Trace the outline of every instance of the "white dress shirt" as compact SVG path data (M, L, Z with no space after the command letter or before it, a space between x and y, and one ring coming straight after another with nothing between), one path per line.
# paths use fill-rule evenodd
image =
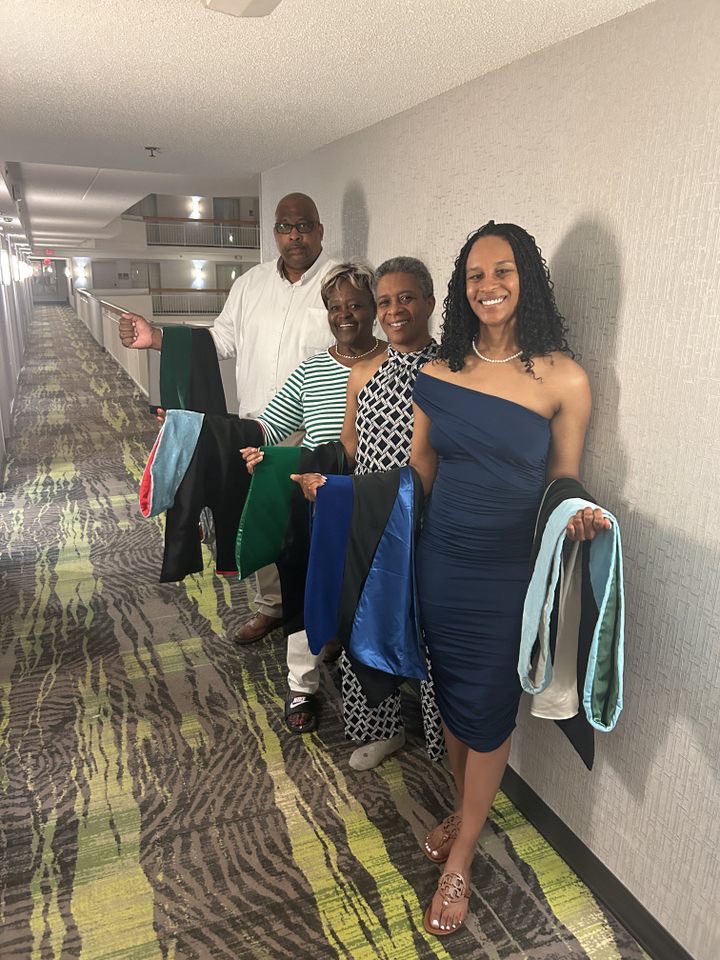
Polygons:
M280 259L257 265L237 279L232 286L225 305L210 331L221 359L236 357L236 379L240 417L255 417L262 412L277 390L302 361L325 350L334 341L320 293L321 282L326 272L337 263L322 252L316 261L296 283L290 283L282 273Z

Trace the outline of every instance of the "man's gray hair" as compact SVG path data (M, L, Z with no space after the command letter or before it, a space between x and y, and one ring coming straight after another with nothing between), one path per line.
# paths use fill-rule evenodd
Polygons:
M321 295L326 308L328 304L329 296L332 290L341 280L347 280L355 289L368 291L373 299L374 272L369 264L361 260L349 260L331 268L325 276L321 284Z
M428 298L434 295L433 280L427 267L423 262L413 257L399 256L384 261L376 270L373 290L376 291L379 280L386 275L398 273L407 273L413 275L417 280L423 295Z

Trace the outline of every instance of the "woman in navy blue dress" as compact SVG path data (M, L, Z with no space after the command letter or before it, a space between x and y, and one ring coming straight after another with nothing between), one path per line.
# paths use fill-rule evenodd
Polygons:
M418 586L423 622L458 799L456 810L426 838L425 855L446 867L423 921L428 932L446 936L463 923L468 907L470 869L476 845L507 763L520 695L517 668L523 605L529 578L529 562L536 514L547 482L559 476L577 476L592 402L586 374L570 355L564 322L557 310L548 271L533 238L518 226L490 222L471 235L458 256L446 299L440 359L424 366L414 387L415 419L412 460L430 497L418 549ZM570 539L590 539L608 524L600 510L579 511L567 526Z

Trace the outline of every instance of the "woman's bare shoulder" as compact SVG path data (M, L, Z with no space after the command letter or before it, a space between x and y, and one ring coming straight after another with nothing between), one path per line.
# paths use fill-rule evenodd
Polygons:
M426 375L439 379L449 379L451 374L446 361L438 358L435 358L425 363L420 369Z
M533 357L533 365L537 375L547 379L570 384L587 383L587 375L581 364L567 354L560 351L554 351L542 356Z
M553 394L558 410L567 407L591 402L591 390L588 377L582 366L575 360L567 354L557 351L541 357L533 358L534 372Z

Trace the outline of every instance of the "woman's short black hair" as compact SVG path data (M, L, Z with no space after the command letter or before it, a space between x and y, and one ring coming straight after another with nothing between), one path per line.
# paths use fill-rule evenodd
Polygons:
M466 268L469 252L478 238L491 235L503 237L512 248L519 279L519 300L517 314L517 332L522 361L532 374L533 356L541 356L557 350L572 354L567 342L567 326L556 305L548 267L533 236L519 226L509 223L497 224L491 220L468 236L456 260L443 310L443 321L439 358L446 360L450 369L456 371L461 369L479 329L479 322L469 305L466 293Z
M422 293L426 299L430 298L434 293L432 277L426 265L416 258L407 256L399 256L384 261L376 270L372 289L376 292L379 281L384 276L399 273L406 273L415 277Z

